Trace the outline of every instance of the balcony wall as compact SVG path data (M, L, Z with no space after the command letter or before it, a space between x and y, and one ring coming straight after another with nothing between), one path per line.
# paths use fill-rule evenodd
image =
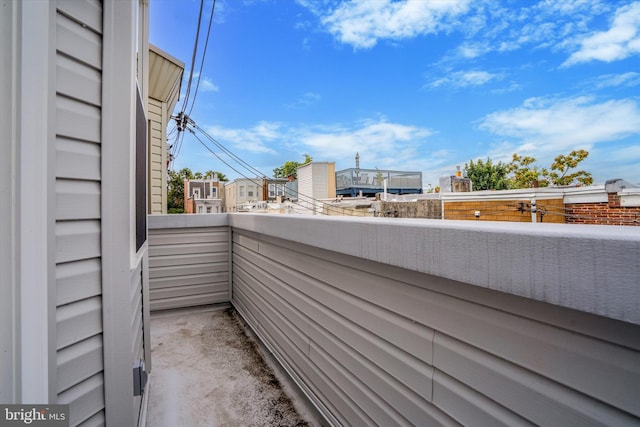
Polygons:
M219 215L149 215L149 271L150 305L151 311L181 308L225 302L230 301L230 230L227 224L227 216L223 214Z
M232 304L328 420L333 424L356 425L531 425L636 425L640 420L640 287L640 238L616 227L567 226L551 224L472 223L449 221L276 216L237 214L224 217L232 231Z

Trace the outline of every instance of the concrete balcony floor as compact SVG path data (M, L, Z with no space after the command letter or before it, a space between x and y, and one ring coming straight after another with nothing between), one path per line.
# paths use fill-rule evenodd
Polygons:
M266 363L256 342L247 335L244 323L229 305L225 306L154 313L151 317L152 364L146 425L150 427L205 426L310 426L318 424L309 420L314 417L295 394L295 390L287 382L286 378L268 358Z

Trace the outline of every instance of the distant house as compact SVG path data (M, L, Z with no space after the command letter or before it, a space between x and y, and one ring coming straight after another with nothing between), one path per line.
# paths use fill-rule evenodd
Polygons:
M220 213L224 212L224 190L221 183L216 179L210 180L184 180L184 201L185 213Z
M167 214L167 170L170 159L167 144L167 126L170 121L170 117L179 97L184 69L184 63L174 58L167 53L153 45L149 45L149 91L148 104L149 136L149 181L148 185L149 203L149 214Z
M300 166L297 170L298 192L297 196L299 205L304 206L313 213L321 213L322 205L321 199L328 199L336 197L335 162L311 162Z
M263 191L262 186L262 178L241 178L225 184L225 207L227 212L235 212L242 211L245 205L257 202L262 200Z

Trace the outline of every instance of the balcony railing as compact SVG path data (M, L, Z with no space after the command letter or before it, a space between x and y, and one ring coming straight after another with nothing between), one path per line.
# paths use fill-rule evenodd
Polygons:
M150 278L152 309L230 301L328 422L337 425L432 425L460 423L466 425L526 424L551 425L631 425L640 422L640 285L640 236L620 227L447 221L236 214L207 216L187 215L153 216L149 218Z

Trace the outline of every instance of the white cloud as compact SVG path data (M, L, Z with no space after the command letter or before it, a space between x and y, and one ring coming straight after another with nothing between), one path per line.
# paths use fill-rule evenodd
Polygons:
M204 92L217 92L219 91L219 87L209 80L210 79L205 78L201 78L199 86L199 90L201 90Z
M308 150L325 159L351 158L358 151L363 159L368 159L369 167L373 167L377 161L379 167L387 167L389 161L384 161L384 158L393 159L396 168L404 163L399 159L408 159L415 158L419 146L424 143L426 138L434 133L429 129L395 123L390 123L382 119L376 120L366 120L354 126L343 126L339 125L320 128L302 129L297 132L299 140Z
M632 99L612 100L596 104L589 96L563 99L532 98L525 101L521 107L493 113L483 118L480 123L480 128L500 136L514 138L520 145L516 151L557 152L579 147L589 149L593 144L617 140L640 133L640 109L637 103Z
M341 4L322 17L322 24L343 43L352 45L356 48L371 48L381 39L398 40L441 31L445 31L455 24L455 18L467 12L469 0L424 1L420 0L393 1L388 0L356 0Z
M436 88L444 86L449 86L459 88L464 88L474 86L481 86L493 80L497 80L502 79L503 75L491 73L484 71L473 70L469 71L462 71L452 72L445 76L434 80L424 85L431 88Z
M307 153L316 161L335 161L338 169L353 167L355 153L360 152L362 168L374 168L400 170L413 170L426 172L424 177L434 178L426 173L428 168L431 173L445 162L451 162L451 154L445 150L433 152L433 148L427 146L428 138L435 133L430 129L387 121L383 116L346 125L341 124L306 126L290 126L284 123L261 122L247 129L230 129L217 126L206 127L207 132L222 144L241 157L251 158L250 154L257 154L253 158L255 162L268 158L270 162L281 163ZM278 151L270 149L278 143Z
M232 129L215 126L210 126L206 129L209 134L218 140L223 144L230 142L239 150L257 153L276 153L273 149L269 147L269 143L274 142L279 140L281 136L281 124L271 122L261 121L256 125L247 129Z
M570 66L579 63L595 60L607 62L624 59L630 56L640 53L640 2L636 2L631 4L620 7L616 12L611 26L609 30L595 33L583 39L580 44L580 49L572 54L565 62L562 66Z
M626 72L628 73L614 74L608 74L599 76L589 83L594 84L597 88L616 87L622 86L625 87L631 87L635 86L640 85L640 73L636 72Z

